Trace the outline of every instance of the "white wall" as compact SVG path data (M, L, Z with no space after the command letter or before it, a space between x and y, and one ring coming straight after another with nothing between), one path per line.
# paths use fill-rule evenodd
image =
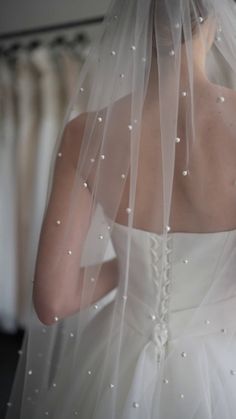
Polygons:
M0 33L16 30L25 29L43 25L54 24L61 22L80 19L94 16L104 14L109 4L110 0L17 0L0 0Z
M34 28L40 26L57 24L59 23L92 17L100 15L104 15L111 0L17 0L0 0L0 34L21 30ZM91 32L93 35L93 30L91 26Z

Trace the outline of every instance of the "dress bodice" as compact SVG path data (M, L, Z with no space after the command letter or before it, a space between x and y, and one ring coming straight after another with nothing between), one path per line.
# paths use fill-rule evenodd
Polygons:
M236 230L211 233L168 233L167 248L163 249L163 239L161 235L139 229L132 228L129 275L127 296L132 301L127 307L127 321L138 330L145 330L148 334L152 333L154 339L159 340L163 343L169 339L187 331L187 319L191 318L190 330L196 333L214 333L218 330L222 329L232 321L232 309L236 309L236 283L235 279L236 265ZM127 226L114 222L112 233L112 240L117 256L121 281L125 281L126 275L127 235ZM165 250L165 266L164 273L160 276L163 250ZM201 306L201 310L195 310ZM196 313L193 317L194 310Z

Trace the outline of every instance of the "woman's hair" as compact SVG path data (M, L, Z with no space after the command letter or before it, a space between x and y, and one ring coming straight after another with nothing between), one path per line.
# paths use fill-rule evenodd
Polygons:
M170 31L170 17L169 12L172 16L172 19L175 14L175 9L179 15L179 5L178 0L173 0L173 9L167 12L165 0L153 0L153 6L155 11L153 14L153 18L156 19L159 30L159 37L161 37L161 43L164 49L165 47L169 48L172 43L172 35ZM191 33L193 37L198 34L200 25L204 23L211 14L211 8L209 0L184 0L182 4L183 6L182 13L184 16L185 10L188 11L188 16L190 17ZM182 45L187 40L187 36L182 27L181 39ZM153 32L153 37L155 36Z

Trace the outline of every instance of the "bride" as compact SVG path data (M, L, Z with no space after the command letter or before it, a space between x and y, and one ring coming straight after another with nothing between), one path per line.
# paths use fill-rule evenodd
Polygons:
M235 272L236 266L236 154L235 127L236 94L228 82L220 83L218 65L209 61L213 48L218 51L232 78L236 76L236 13L232 0L117 0L112 2L99 37L94 43L79 76L77 86L59 135L48 188L48 202L41 231L32 294L32 325L24 341L6 419L38 419L46 416L52 419L155 419L234 419L236 406L236 340L235 336L236 292ZM81 99L86 108L81 115L74 115L74 103Z

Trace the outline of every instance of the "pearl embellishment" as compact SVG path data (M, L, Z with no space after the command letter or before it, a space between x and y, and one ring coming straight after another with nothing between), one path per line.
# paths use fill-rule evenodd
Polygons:
M220 103L224 103L225 102L225 98L223 96L219 96L218 98L217 96L217 102Z
M139 408L139 406L140 406L138 402L134 402L133 405L134 408Z

